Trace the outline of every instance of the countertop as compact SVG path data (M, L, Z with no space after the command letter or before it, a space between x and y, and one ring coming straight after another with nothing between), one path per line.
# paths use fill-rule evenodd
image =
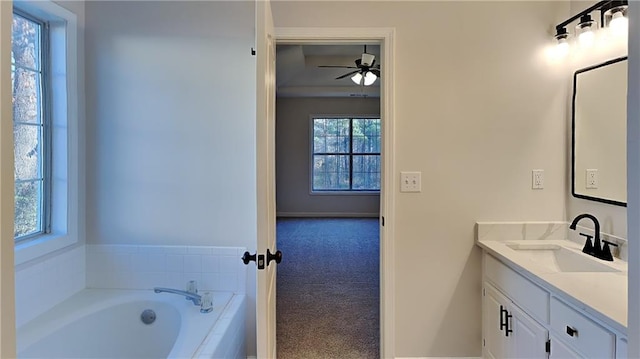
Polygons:
M527 278L569 303L585 312L620 334L627 336L628 285L627 280L628 274L627 263L617 258L612 262L601 261L619 270L619 272L556 272L537 263L526 255L508 247L506 243L530 243L541 242L547 244L555 244L582 252L580 244L567 240L548 239L538 240L517 240L513 241L495 240L481 240L476 241L478 245L492 255L502 261Z

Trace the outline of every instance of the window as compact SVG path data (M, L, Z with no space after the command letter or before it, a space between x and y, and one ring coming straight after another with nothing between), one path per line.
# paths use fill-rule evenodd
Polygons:
M79 125L83 95L79 88L83 81L78 54L82 52L78 38L78 22L76 14L50 0L13 0L12 43L12 75L14 122L15 184L15 264L21 264L39 257L78 243L81 220L79 210L84 204L84 184L79 175L82 170L80 156L83 152L83 143ZM70 8L80 9L73 3L69 3Z
M380 118L340 118L313 118L312 187L312 192L333 191L380 191Z
M47 45L47 28L45 23L24 13L14 11L12 25L11 75L13 94L14 146L15 209L14 238L20 240L49 231L49 219L50 158L49 154L50 134L47 93L46 89L48 82L47 75L48 60Z

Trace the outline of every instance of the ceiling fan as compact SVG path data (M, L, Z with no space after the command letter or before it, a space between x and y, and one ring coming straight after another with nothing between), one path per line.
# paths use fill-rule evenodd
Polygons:
M355 83L359 85L369 86L373 84L380 75L380 65L375 63L375 55L367 53L366 45L364 45L364 51L361 57L355 60L354 62L356 66L326 65L319 65L320 68L341 68L356 69L338 77L335 79L342 79L351 76L351 80Z

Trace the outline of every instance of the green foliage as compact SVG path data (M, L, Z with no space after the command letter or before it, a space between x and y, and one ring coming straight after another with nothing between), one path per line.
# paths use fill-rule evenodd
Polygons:
M42 163L42 131L43 127L42 118L42 79L40 59L40 25L14 13L12 25L12 83L13 95L12 100L14 119L14 158L15 162L14 177L16 181L15 192L15 206L14 237L18 237L37 232L41 230Z
M334 118L322 119L318 118L313 120L313 190L380 190L380 135L381 125L379 119L362 119Z

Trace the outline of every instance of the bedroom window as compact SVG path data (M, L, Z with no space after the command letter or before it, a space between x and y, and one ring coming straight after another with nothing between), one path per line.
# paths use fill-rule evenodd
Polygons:
M17 241L50 231L49 221L50 185L50 127L49 104L47 95L49 58L46 44L48 37L46 23L25 13L14 11L12 25L11 72L14 133L14 152L15 206L14 237Z
M380 188L380 132L381 126L379 118L342 117L338 118L317 117L312 119L312 192L378 192Z

